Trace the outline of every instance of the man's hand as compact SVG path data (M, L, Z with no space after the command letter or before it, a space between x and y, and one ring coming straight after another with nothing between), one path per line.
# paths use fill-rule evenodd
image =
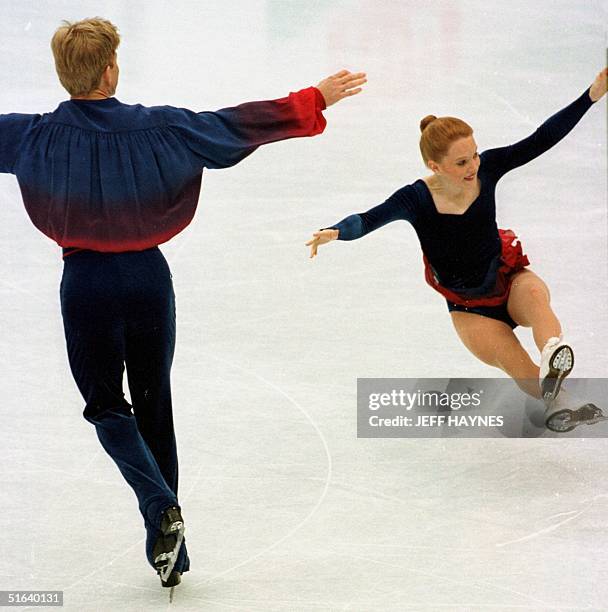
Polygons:
M350 96L355 95L362 91L361 85L367 82L366 74L362 72L356 73L352 73L346 69L341 71L321 81L317 86L324 98L327 108L344 98Z

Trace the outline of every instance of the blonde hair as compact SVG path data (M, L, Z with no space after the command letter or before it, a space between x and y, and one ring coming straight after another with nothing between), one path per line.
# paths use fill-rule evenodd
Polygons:
M423 159L427 166L430 159L431 160L438 162L446 155L451 144L460 138L464 138L472 135L474 130L465 122L460 119L452 117L442 117L438 118L433 115L427 115L420 123L421 136L420 141L420 148Z
M64 88L73 96L88 94L99 85L103 73L106 67L115 61L115 52L121 40L117 29L110 21L95 17L72 23L65 21L56 31L51 42L51 46L55 61L56 70L60 81Z

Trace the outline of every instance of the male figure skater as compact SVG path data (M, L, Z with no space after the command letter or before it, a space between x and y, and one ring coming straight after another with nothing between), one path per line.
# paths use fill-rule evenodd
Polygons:
M360 92L366 75L343 70L317 84L277 100L253 102L213 112L195 112L168 106L150 107L124 104L114 97L119 76L116 52L120 39L117 28L107 20L95 18L62 25L54 34L51 44L59 79L71 97L50 114L0 114L0 172L16 174L26 209L34 225L63 248L64 270L61 285L61 306L71 371L86 403L83 416L94 425L100 441L136 494L147 532L146 552L149 562L160 573L163 586L174 587L190 565L183 539L184 526L178 499L178 464L172 414L170 374L175 342L175 305L170 270L158 247L190 224L197 205L203 168L224 168L236 164L261 145L293 137L313 136L322 132L327 124L321 111L340 100ZM132 406L125 399L121 385L126 366Z

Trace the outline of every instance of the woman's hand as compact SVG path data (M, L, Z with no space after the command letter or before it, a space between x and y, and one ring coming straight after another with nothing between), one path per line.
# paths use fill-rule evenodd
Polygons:
M339 230L335 229L325 229L313 233L313 238L306 243L306 246L311 246L311 251L310 258L314 258L317 254L317 250L319 245L324 244L337 239L339 234Z
M606 68L598 74L589 91L589 95L592 101L595 102L602 98L606 93L608 89L608 68Z
M362 72L356 73L352 73L347 70L341 70L341 71L321 81L317 86L317 88L323 96L327 107L346 97L354 95L362 91L361 85L367 82L366 74Z

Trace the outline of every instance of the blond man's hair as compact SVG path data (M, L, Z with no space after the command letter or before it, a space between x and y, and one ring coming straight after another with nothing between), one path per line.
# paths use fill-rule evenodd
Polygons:
M99 85L103 73L106 67L114 63L116 50L120 42L120 38L117 28L110 21L96 17L72 23L63 20L63 25L58 28L51 41L51 46L55 61L56 70L60 81L64 88L73 96L87 95Z

